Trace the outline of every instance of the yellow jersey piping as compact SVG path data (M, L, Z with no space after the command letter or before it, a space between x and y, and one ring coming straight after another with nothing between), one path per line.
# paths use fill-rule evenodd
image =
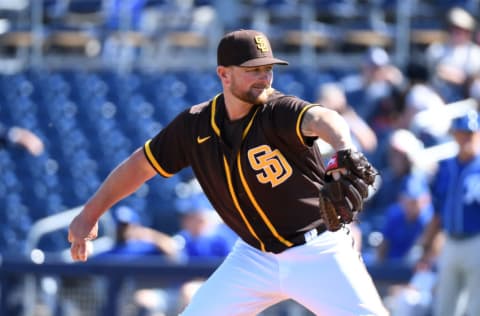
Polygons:
M158 173L167 178L172 177L174 174L169 173L164 170L156 160L151 151L150 147L151 139L149 139L145 144L144 146L146 155L148 159L154 167Z
M296 126L296 132L298 137L303 145L305 145L304 138L301 132L301 122L304 115L306 111L314 106L318 106L318 104L311 104L306 106L305 106L300 113L297 119Z
M219 135L220 137L221 133L220 130L215 121L215 117L217 104L217 100L221 93L219 93L213 98L212 103L211 115L211 119L210 119L212 128L218 137Z
M242 219L247 227L249 231L260 244L261 251L265 251L266 249L264 244L256 234L254 229L253 228L250 224L240 206L237 198L234 191L231 179L231 176L226 157L225 156L223 157L225 172L226 170L227 181L228 187L234 204Z
M242 167L240 159L240 154L238 154L237 159L237 163L241 181L244 188L251 202L260 216L267 226L272 234L282 243L288 247L290 247L294 244L279 235L275 228L270 221L263 210L262 210L251 191L246 181L242 171Z

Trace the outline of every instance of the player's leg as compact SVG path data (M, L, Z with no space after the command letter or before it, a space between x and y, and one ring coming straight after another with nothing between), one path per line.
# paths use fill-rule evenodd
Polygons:
M467 304L467 315L480 315L480 301L477 296L478 292L480 288L480 252L478 251L480 248L480 235L473 238L466 243L463 251L466 255L462 256L462 262L464 258L465 259L464 263L466 267L465 272L465 278L466 282L468 299Z
M326 232L303 246L293 248L282 254L280 261L281 269L284 269L285 283L289 286L283 290L288 292L292 298L309 309L317 315L387 315L388 311L384 307L380 297L358 253L353 247L351 237L347 235L345 231L342 230L334 233Z
M460 258L456 250L457 247L456 242L452 241L447 238L441 254L438 261L438 275L435 295L434 304L434 316L450 316L455 315L455 312L461 288L461 279L462 277L458 267Z
M232 252L212 275L201 287L195 294L192 300L181 315L184 316L195 316L199 315L220 316L228 315L235 316L247 316L255 315L272 305L285 299L279 292L278 265L272 254L264 253L249 246L242 241L238 241Z

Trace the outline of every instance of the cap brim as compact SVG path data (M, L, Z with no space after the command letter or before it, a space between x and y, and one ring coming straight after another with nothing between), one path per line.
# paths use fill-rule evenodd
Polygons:
M268 57L263 57L265 58L259 58L251 59L239 65L239 66L244 67L253 67L269 65L275 64L284 65L288 65L288 62L280 59Z

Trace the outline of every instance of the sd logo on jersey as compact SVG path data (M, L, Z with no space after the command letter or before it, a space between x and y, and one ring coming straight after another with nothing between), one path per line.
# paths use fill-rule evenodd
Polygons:
M286 181L292 174L292 168L286 159L278 149L272 150L270 146L266 145L262 145L248 150L248 159L251 166L255 171L260 171L256 176L259 182L264 184L269 183L274 187Z

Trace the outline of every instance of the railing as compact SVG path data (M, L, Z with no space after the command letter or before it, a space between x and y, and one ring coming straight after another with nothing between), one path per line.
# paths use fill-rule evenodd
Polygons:
M133 64L139 64L144 67L164 68L179 67L199 67L204 64L215 68L215 40L223 31L222 25L216 22L209 34L203 34L202 39L210 43L202 55L194 49L184 58L179 58L178 51L168 52L168 43L159 36L150 39L148 34L135 33L131 23L132 18L130 10L122 10L120 17L122 26L117 33L123 35L116 39L120 44L117 52L125 52L116 58L113 66L128 69ZM45 14L43 0L35 1L30 0L29 5L28 20L30 28L24 31L28 44L22 44L31 50L26 61L29 65L43 67L47 65L54 67L67 64L71 66L77 66L78 59L71 59L66 56L50 56L44 51L49 34L48 30L49 26L42 21ZM318 8L314 5L315 1L305 1L302 5L296 8L302 13L297 16L300 27L297 31L303 32L299 47L299 52L290 57L290 60L296 60L299 65L314 67L325 65L332 66L332 62L339 66L355 62L359 58L350 58L343 53L316 55L313 40L309 38L309 34L316 32L315 27L320 24L316 19L315 15ZM391 25L393 42L391 43L394 62L398 65L403 67L410 54L410 45L411 17L415 10L417 1L411 0L397 2L395 9L395 22ZM363 13L365 22L370 21L373 31L381 33L387 24L379 1L372 1L366 6L367 12ZM263 29L273 28L271 24L271 13L261 14L259 7L238 6L246 17L262 16L259 19L252 18L251 26ZM155 46L163 47L158 53L145 59L133 56L129 50L135 50L134 42L139 42L137 48L144 46L145 55L149 55L151 51L156 50ZM82 60L82 66L98 67L99 64L109 63L110 59L100 60L88 56ZM220 8L216 6L217 13L220 17L231 12L227 5L224 13ZM160 33L164 29L168 29L168 25L159 25L155 33ZM83 30L76 35L77 39L88 33ZM338 25L342 26L342 15L337 16ZM100 39L84 42L85 46L94 42L104 40ZM340 37L335 41L341 42L342 36L336 36ZM94 49L98 56L99 49ZM284 58L289 55L279 56ZM336 28L343 29L337 25ZM190 42L195 40L190 38Z
M115 260L89 261L85 263L67 263L62 260L46 258L43 263L35 263L31 258L7 256L3 258L0 268L1 298L0 315L17 315L12 313L16 308L12 305L13 298L20 293L24 296L30 296L37 293L37 300L25 299L16 307L18 315L30 316L35 315L40 306L49 310L49 315L68 315L54 310L59 306L65 284L64 280L74 280L78 282L90 280L100 282L104 285L99 288L88 282L81 295L95 297L96 306L80 306L85 310L94 310L96 314L88 314L88 316L101 315L127 315L126 311L128 303L124 291L126 287L133 289L138 288L167 287L197 278L206 278L216 269L220 262L216 261L209 261L186 264L173 263L157 258L143 258L135 260ZM401 263L391 263L383 265L376 265L367 267L380 293L385 294L386 287L391 284L403 283L409 280L412 274L411 268ZM30 279L30 287L19 291L17 285L26 279Z

